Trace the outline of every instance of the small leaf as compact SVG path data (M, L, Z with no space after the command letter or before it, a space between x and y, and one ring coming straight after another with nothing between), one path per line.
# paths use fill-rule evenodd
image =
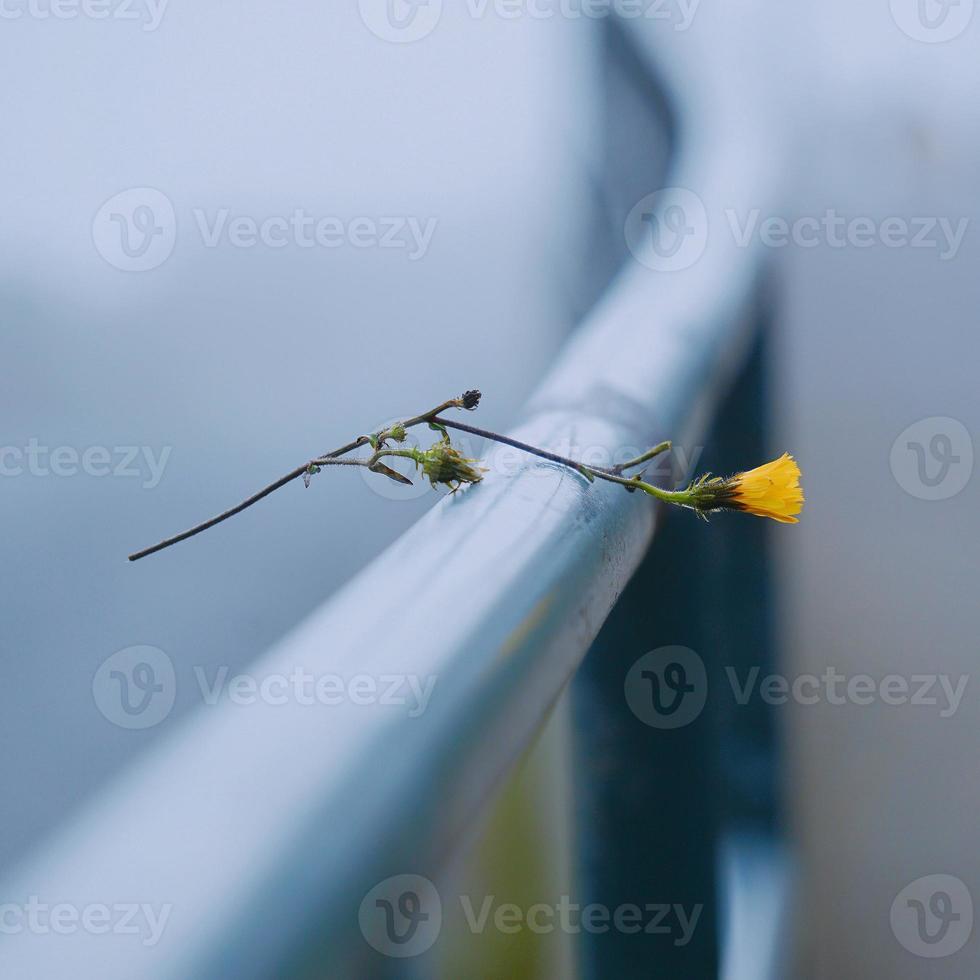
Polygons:
M411 480L395 470L380 462L376 462L368 468L373 472L381 474L398 483L411 486L413 485Z

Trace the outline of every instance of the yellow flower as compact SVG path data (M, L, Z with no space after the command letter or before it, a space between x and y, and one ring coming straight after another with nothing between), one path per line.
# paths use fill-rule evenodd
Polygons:
M805 498L800 483L800 468L791 455L784 453L781 457L747 472L737 474L731 480L731 506L735 509L784 523L798 524L797 515L801 512Z
M640 485L661 499L692 508L703 516L714 510L734 510L772 519L784 523L796 524L804 502L804 496L800 483L800 469L792 456L784 453L781 457L754 469L728 478L713 477L709 474L702 475L684 491L667 492Z

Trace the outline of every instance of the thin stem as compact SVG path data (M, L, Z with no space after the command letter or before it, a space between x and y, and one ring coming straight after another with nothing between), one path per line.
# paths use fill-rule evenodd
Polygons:
M372 458L372 461L387 457L394 457L407 458L417 462L419 461L419 451L414 449L395 449L388 448L376 451Z
M361 436L348 444L305 463L281 477L235 506L183 532L128 556L129 561L136 561L197 535L223 522L247 509L277 490L306 474L310 474L312 467L325 465L371 442L369 436ZM462 407L462 399L453 399L442 403L428 412L400 423L405 429L433 420L440 412L457 407Z
M357 458L337 458L328 456L320 458L313 464L307 464L322 467L331 465L350 466L368 466L369 460Z
M457 398L443 403L430 411L400 422L396 424L406 429L435 420L439 413L448 409L461 407ZM386 429L374 434L375 441L380 443L395 426ZM332 453L326 456L312 460L310 465L319 465L330 460L336 454ZM363 445L371 441L370 437L362 436L359 445Z
M430 411L413 417L370 436L363 435L344 446L304 463L232 508L179 534L129 556L129 561L136 561L194 536L240 513L280 488L301 477L308 477L321 467L329 465L363 466L370 469L384 457L393 456L412 459L419 463L418 449L389 449L384 442L395 428L407 429L425 423L461 431L509 446L577 471L591 482L596 478L623 485L629 490L639 489L665 502L691 506L690 491L667 491L644 482L638 476L628 480L620 474L671 449L671 442L664 442L636 458L610 468L590 466L573 459L522 442L513 438L441 417L440 413L451 408L474 409L481 398L478 391L469 391L459 398L448 400ZM370 459L339 459L366 444L371 444L374 451Z
M673 444L667 440L638 457L610 468L589 466L578 461L527 444L506 436L463 423L437 417L431 420L435 423L507 445L576 470L590 480L594 477L623 485L630 489L640 489L660 499L673 503L686 503L688 499L683 491L667 491L641 481L637 478L627 479L620 476L621 472L641 464L670 449Z
M607 468L587 466L579 461L565 457L506 436L466 424L439 417L430 420L434 423L469 433L476 436L498 442L550 461L566 466L586 475L592 474L596 476L611 475L614 471Z
M136 561L196 535L238 514L287 484L309 472L312 462L307 462L281 477L232 508L179 534L166 539L150 547L129 556L129 561ZM320 466L335 461L335 457L351 451L367 443L366 436L359 439L316 461L316 465Z
M622 473L623 471L637 467L663 453L672 450L672 441L666 440L646 452L640 456L612 467L610 472L617 473Z
M692 496L688 490L670 491L660 488L636 478L629 479L615 475L599 473L600 478L619 484L630 490L641 490L664 502L684 506L692 506Z

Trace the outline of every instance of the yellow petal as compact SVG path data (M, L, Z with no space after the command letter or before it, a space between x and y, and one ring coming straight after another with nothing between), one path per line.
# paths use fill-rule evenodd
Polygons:
M733 478L733 498L739 509L757 516L767 517L782 523L798 523L796 516L801 512L805 499L800 483L800 470L794 458L785 452L781 457Z

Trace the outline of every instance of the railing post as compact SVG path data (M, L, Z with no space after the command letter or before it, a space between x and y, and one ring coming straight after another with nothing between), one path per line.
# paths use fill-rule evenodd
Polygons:
M694 721L674 729L653 728L632 711L623 691L635 663L649 651L670 645L704 649L697 590L690 588L698 573L697 536L703 532L688 515L679 513L666 520L656 542L603 628L575 681L576 739L581 895L582 905L597 903L610 911L636 905L641 911L642 933L614 927L603 933L582 933L584 978L612 976L658 978L717 977L718 968L715 852L717 808L713 728L710 702ZM679 907L687 918L698 915L692 936L685 943L677 916ZM653 690L639 677L640 694L653 697Z
M724 922L730 917L719 859L722 837L732 830L770 833L777 818L772 710L759 702L739 706L729 684L732 671L742 680L754 664L765 674L772 654L765 522L726 516L716 518L710 531L688 513L669 513L651 549L598 636L574 683L575 762L581 903L601 905L613 921L617 909L638 906L647 933L613 926L606 931L582 934L583 977L640 976L651 978L722 976ZM699 471L727 472L763 461L766 451L765 339L762 331L745 368L717 412L713 433L699 446L682 446L678 456Z

